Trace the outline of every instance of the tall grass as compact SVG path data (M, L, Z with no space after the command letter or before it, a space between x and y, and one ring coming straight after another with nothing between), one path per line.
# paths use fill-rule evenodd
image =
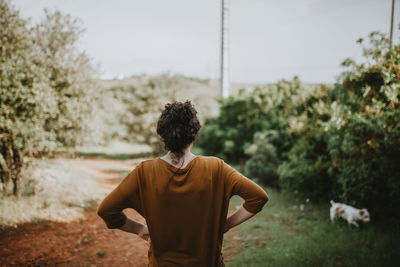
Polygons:
M308 203L304 199L285 193L279 193L270 189L265 189L270 196L270 200L262 211L250 220L239 226L239 231L241 239L241 252L229 262L226 266L400 266L399 258L400 252L398 241L400 237L400 226L392 222L374 222L373 216L371 223L356 228L343 221L339 221L332 224L329 220L329 205ZM239 205L242 200L236 197L232 199L231 205ZM300 205L304 205L304 210L300 209Z
M36 161L26 169L24 169L23 175L28 177L32 183L29 187L25 187L20 197L0 197L0 228L6 228L7 226L30 222L39 222L43 220L69 221L79 218L83 218L82 211L95 203L106 195L103 189L96 178L83 171L73 168L69 163L67 159L44 159Z

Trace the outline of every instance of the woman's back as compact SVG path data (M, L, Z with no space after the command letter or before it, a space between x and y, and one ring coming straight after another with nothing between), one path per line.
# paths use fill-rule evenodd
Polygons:
M102 217L109 228L118 228L124 231L137 234L147 241L151 240L151 245L149 251L149 266L222 266L222 256L221 252L223 235L226 231L248 219L261 210L268 199L267 195L262 188L233 169L222 160L215 157L196 156L190 151L194 142L198 135L201 125L197 117L197 112L190 101L167 104L162 112L157 124L157 132L160 136L168 152L164 157L142 162L103 200L98 209L98 215ZM245 201L242 206L227 218L229 199L234 195L240 195ZM121 211L126 208L132 208L139 212L146 220L147 226L129 218Z
M236 171L220 159L213 157L198 156L193 159L182 169L177 168L160 158L145 161L138 165L104 201L99 208L99 212L110 228L118 228L124 223L125 219L121 212L125 208L135 208L145 219L150 232L151 244L149 252L149 266L220 266L222 258L221 249L225 223L228 211L229 201L232 195L239 195L245 199L244 207L250 212L257 213L269 198L259 186ZM118 216L120 220L116 220Z

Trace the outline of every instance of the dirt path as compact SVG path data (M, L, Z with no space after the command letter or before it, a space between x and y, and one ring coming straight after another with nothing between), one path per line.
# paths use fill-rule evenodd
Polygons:
M107 229L104 223L96 214L96 204L94 206L84 211L84 220L79 220L68 223L50 222L42 222L19 225L16 229L10 228L0 233L0 265L7 264L43 266L147 266L147 259L148 243L136 236L119 230L113 230ZM73 160L68 163L72 166L93 175L99 179L106 192L111 191L121 180L124 176L120 170L131 171L139 162L134 160L130 161L122 161L110 159L87 158L83 160ZM227 262L238 252L240 240L234 228L227 235L225 239L229 243L223 253ZM133 210L126 210L127 215L137 220L144 222L143 218Z

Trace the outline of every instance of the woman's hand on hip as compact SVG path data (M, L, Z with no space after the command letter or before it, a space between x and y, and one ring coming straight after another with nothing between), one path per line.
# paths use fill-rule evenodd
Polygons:
M138 236L144 240L150 243L151 245L151 241L148 229L149 228L145 225L143 225L142 229L140 229L139 233L138 231Z

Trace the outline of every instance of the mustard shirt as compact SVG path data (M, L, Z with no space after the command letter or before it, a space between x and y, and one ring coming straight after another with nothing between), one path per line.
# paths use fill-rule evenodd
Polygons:
M240 195L244 200L243 207L252 214L260 211L268 200L268 196L262 188L252 181L241 174L222 160L216 157L196 156L185 168L179 169L160 158L143 161L123 179L121 183L102 201L97 211L99 215L110 229L119 228L125 223L126 216L122 211L126 208L133 208L145 218L149 231L151 242L148 254L150 266L220 266L223 258L221 253L224 227L226 220L230 198L234 195Z

